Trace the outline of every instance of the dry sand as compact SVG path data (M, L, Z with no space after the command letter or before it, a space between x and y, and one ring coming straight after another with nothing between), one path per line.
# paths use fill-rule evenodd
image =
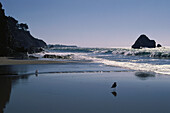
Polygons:
M4 57L0 57L0 65L12 65L27 64L48 64L63 63L69 63L69 61L56 61L42 60L21 60L12 58Z

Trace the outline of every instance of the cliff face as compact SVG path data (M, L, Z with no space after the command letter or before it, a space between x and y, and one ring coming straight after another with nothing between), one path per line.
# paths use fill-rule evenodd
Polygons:
M9 51L11 54L12 51L9 47L8 41L11 37L10 38L10 34L8 30L7 23L7 18L4 13L4 9L3 11L2 6L0 2L0 56L5 55L7 55Z
M16 21L13 17L9 17L5 16L4 9L3 11L2 6L0 2L0 56L14 56L18 54L22 54L23 53L36 51L38 50L37 48L43 47L47 46L45 42L42 40L37 39L32 36L28 30L28 25L23 23L19 24L17 20Z
M31 52L32 49L39 47L43 47L47 46L45 42L39 39L34 38L30 33L28 30L27 32L28 26L27 24L22 24L24 23L19 24L17 20L16 20L12 17L8 17L7 19L8 23L8 27L11 34L14 39L17 43L14 43L15 48L17 49L17 48L22 50L22 49L26 51Z

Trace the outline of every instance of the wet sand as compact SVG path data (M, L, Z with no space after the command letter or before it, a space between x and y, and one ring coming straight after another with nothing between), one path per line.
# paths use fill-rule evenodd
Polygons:
M16 65L12 65L0 66L0 72L6 72L10 74L6 76L0 76L0 112L5 113L169 113L170 111L169 105L170 99L170 76L162 75L153 73L141 72L114 67L107 66L103 65L97 65L94 63L59 63L55 64ZM114 82L117 82L117 88L110 88ZM39 74L35 74L35 70L38 70ZM61 72L59 73L50 73L52 72ZM16 76L10 76L16 73ZM87 73L90 71L92 73Z
M49 64L64 63L68 63L72 61L56 61L42 60L24 60L16 59L8 57L0 57L0 65L14 65L29 64Z
M136 72L113 72L111 73L72 73L64 74L66 73L58 74L41 74L37 76L33 75L28 76L24 76L21 78L4 78L0 80L5 82L3 82L2 86L5 85L5 86L1 88L1 92L7 93L0 97L2 100L7 99L2 102L7 104L3 104L4 108L4 113L52 113L115 113L166 113L170 112L169 104L170 98L170 92L169 88L170 82L169 83L170 77L164 76L146 77L142 78L134 73ZM116 89L112 89L111 86L116 81L118 85Z

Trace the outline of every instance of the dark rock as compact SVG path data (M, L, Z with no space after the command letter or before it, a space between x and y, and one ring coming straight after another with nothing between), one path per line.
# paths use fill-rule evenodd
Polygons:
M60 59L70 59L72 55L58 56L60 55L52 55L46 54L42 57L45 58L51 58L55 59L53 58Z
M73 55L72 53L71 55L67 55L63 56L63 59L70 59Z
M45 50L41 47L31 47L27 49L27 52L31 54L41 52Z
M0 49L0 56L18 56L23 55L24 58L26 54L27 56L27 52L36 52L37 48L39 48L47 46L45 42L41 40L37 39L32 36L28 30L28 25L23 23L19 24L17 20L16 21L13 17L9 17L5 16L4 9L2 9L2 5L0 2Z
M39 57L34 56L30 55L29 58L30 59L38 59Z
M56 55L52 55L46 54L42 57L45 58L57 58L57 56Z
M154 40L150 40L146 35L141 35L136 41L134 44L133 46L132 44L132 48L137 49L139 49L143 47L151 48L155 48L156 46L156 42Z
M2 9L2 4L0 2L0 9Z
M157 44L157 47L162 47L162 45L161 44Z
M0 52L0 56L4 56L8 55L8 54L13 52L12 48L11 50L8 43L8 39L9 41L11 37L9 31L8 32L7 20L7 16L6 18L3 8L2 10L2 5L0 2L0 49L1 47Z

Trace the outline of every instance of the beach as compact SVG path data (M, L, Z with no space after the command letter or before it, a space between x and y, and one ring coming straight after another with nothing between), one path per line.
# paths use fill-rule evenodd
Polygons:
M169 22L170 18L170 0L119 0L54 0L50 1L46 0L2 0L0 3L0 113L170 113L170 49L169 42L170 31L169 33L170 26Z
M49 112L52 113L57 113L55 112L64 113L114 113L112 112L121 113L159 113L170 112L169 105L170 92L169 88L170 82L169 84L170 77L165 75L160 75L158 74L152 75L146 72L134 71L119 68L115 67L106 67L103 65L97 68L95 64L76 64L68 63L67 65L60 63L62 64L51 64L29 65L20 65L6 66L11 70L16 70L21 75L13 76L0 76L0 88L1 92L0 97L1 110L5 113L40 113L38 112L45 113ZM50 72L61 72L59 73L44 73L36 75L37 74L25 74L30 73L36 68L38 68L39 72L47 72L47 70ZM110 88L114 82L117 82L117 88ZM111 68L112 72L108 72Z
M17 65L32 64L48 64L63 63L67 63L70 61L63 61L49 60L36 60L22 59L18 59L11 57L0 57L0 65Z
M169 104L170 94L169 85L170 87L169 64L169 59L164 58L164 53L169 51L169 49L144 49L138 50L114 48L64 48L56 48L53 50L47 50L41 53L35 53L31 55L39 58L34 60L7 58L1 58L0 73L0 93L0 104L0 112L5 113L48 113L46 112L55 113L114 113L112 112L121 113L163 113L170 112ZM46 54L55 56L60 56L62 57L50 58L42 58ZM162 51L162 58L157 58L158 52ZM116 81L118 87L111 88ZM156 57L152 57L153 53ZM68 56L70 57L63 57Z

